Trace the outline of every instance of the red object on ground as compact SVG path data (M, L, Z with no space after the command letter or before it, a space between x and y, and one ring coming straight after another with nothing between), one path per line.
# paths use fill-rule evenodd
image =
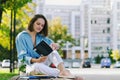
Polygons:
M55 68L57 67L52 63L51 62L50 67Z

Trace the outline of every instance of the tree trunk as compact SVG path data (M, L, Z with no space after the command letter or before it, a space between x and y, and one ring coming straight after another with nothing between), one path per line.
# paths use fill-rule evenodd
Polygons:
M2 15L2 10L0 8L0 23L1 25Z
M2 15L4 8L2 5L3 4L7 3L6 2L6 0L0 0L0 25L2 20Z

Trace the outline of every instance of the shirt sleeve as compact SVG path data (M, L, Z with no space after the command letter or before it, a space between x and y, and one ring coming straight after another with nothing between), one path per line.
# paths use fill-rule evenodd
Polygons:
M54 42L53 40L47 37L46 36L45 40L49 45Z
M22 36L17 36L16 41L16 45L18 57L18 61L20 62L24 57L25 59L25 63L29 65L32 63L30 62L32 57L30 57L27 50L27 46L25 40L26 39Z

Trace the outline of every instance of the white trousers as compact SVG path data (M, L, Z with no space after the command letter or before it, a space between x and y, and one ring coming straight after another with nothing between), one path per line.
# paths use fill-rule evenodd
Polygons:
M55 49L50 55L49 53L47 60L45 62L39 63L34 63L31 65L27 65L26 69L26 73L31 73L29 72L34 71L38 73L41 73L52 76L58 76L60 72L60 70L56 68L52 68L48 66L52 63L57 67L59 63L60 65L61 61L62 63L63 61L59 54Z

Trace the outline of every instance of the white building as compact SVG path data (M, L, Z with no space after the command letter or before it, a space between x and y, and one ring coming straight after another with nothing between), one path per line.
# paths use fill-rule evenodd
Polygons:
M90 17L89 21L90 23L89 28L90 26L89 30L90 28L89 37L90 38L89 41L90 39L89 43L90 47L89 45L89 50L91 50L92 56L93 57L99 55L97 54L101 55L106 56L107 50L107 48L111 48L111 43L112 45L111 41L112 37L111 39L111 32L112 34L111 30L112 26L111 19L111 1L109 0L92 0L90 1L90 5L89 8L90 6L89 15L90 16L89 19Z
M112 12L113 26L113 42L115 42L111 45L113 45L113 49L120 49L120 0L113 0L112 5L113 3L112 8Z
M71 33L74 38L79 41L80 41L79 46L74 46L72 49L71 53L67 54L69 56L66 58L79 58L83 59L86 56L90 58L98 55L102 55L106 56L107 52L107 48L117 49L120 48L120 32L118 32L120 28L120 1L118 0L113 0L113 2L110 0L81 0L81 4L79 5L49 5L45 3L45 0L35 0L33 1L37 3L36 12L37 13L42 13L50 20L56 17L61 17L62 23L63 24L68 26L68 33ZM119 26L117 27L114 26ZM89 54L86 54L87 53Z

